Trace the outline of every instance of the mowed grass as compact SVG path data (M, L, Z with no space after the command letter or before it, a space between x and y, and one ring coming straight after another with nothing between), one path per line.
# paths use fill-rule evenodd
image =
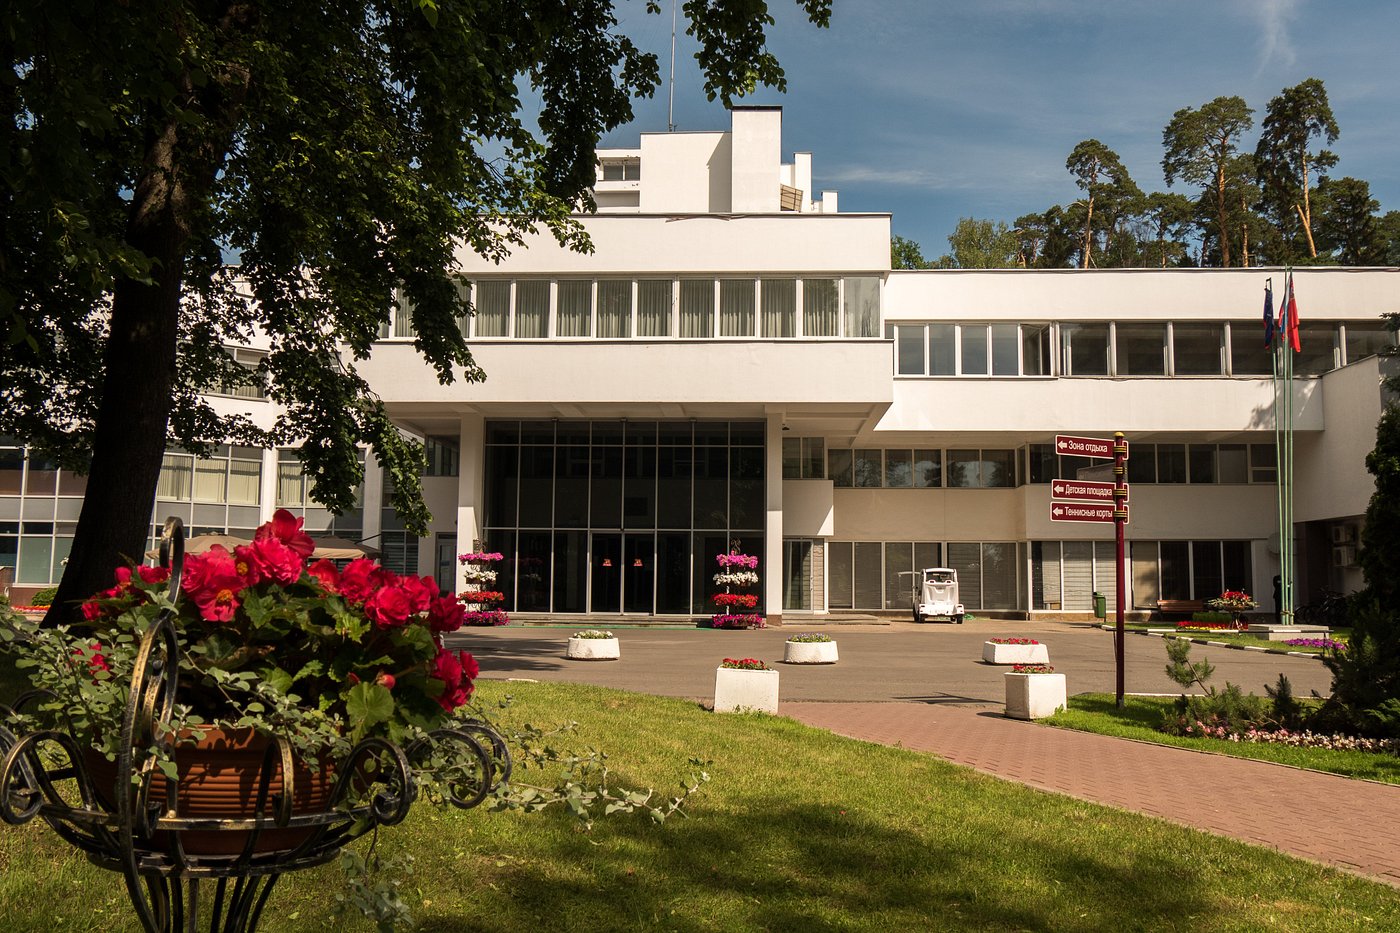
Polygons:
M1283 745L1236 742L1221 739L1173 736L1157 730L1164 714L1175 703L1171 697L1125 697L1125 708L1119 711L1111 694L1081 694L1069 698L1067 709L1044 721L1051 725L1094 733L1284 764L1358 778L1400 784L1400 755L1314 748L1296 748Z
M1258 930L1400 930L1400 899L1392 888L1230 840L996 780L923 754L843 739L789 720L758 715L716 715L686 701L574 685L481 683L487 702L514 693L511 716L543 726L573 719L581 724L570 745L605 747L619 779L671 793L693 754L711 759L712 782L691 802L689 817L657 826L642 816L608 816L586 835L562 812L530 814L445 811L419 805L404 825L383 830L379 844L386 853L412 853L417 863L406 893L422 929L432 931L549 931ZM0 929L12 931L134 930L119 877L92 868L40 824L0 828ZM330 913L340 874L333 866L286 877L278 884L261 928L268 931L370 930L370 923Z

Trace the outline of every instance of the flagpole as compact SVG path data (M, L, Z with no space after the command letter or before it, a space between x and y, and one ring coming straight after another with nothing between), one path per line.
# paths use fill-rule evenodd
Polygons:
M1293 528L1294 446L1294 406L1293 402L1294 354L1290 337L1296 325L1294 318L1297 313L1292 270L1290 265L1287 269L1288 282L1287 295L1288 314L1287 325L1281 343L1286 397L1281 474L1283 481L1280 492L1282 500L1281 540L1286 543L1286 561L1282 584L1283 624L1294 623L1296 561Z
M1284 465L1283 416L1282 409L1284 405L1281 357L1282 349L1276 337L1277 332L1282 330L1281 326L1270 333L1272 374L1274 397L1274 420L1276 471L1276 516L1278 523L1280 569L1279 574L1279 603L1277 607L1280 622L1284 621L1286 603L1284 598L1286 577L1287 554L1284 530ZM1280 304L1280 315L1286 314L1287 300L1287 280L1285 277L1284 296Z

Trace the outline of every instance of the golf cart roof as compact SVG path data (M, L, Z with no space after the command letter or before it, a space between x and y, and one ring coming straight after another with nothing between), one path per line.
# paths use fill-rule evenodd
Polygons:
M931 573L956 573L956 570L952 568L940 567L935 567L933 568L926 568L922 571L926 574Z

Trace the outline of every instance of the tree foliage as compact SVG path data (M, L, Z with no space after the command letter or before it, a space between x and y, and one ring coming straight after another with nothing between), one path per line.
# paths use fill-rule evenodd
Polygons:
M931 267L931 263L924 257L920 244L914 241L895 234L891 239L891 268L899 270L911 270L926 269Z
M1330 144L1338 138L1340 132L1321 80L1310 78L1293 87L1285 89L1269 103L1255 154L1259 182L1262 188L1265 208L1277 226L1282 239L1281 247L1288 255L1277 258L1288 259L1302 240L1309 258L1316 258L1318 251L1314 239L1310 189L1337 161L1336 155L1325 149L1313 149L1313 140L1319 138Z
M1066 167L1075 178L1076 184L1086 193L1080 268L1088 268L1093 261L1092 254L1096 229L1116 230L1117 223L1141 195L1141 191L1133 181L1117 153L1097 139L1087 139L1077 144L1067 158ZM1096 228L1094 215L1096 206L1100 209L1101 217Z
M1231 267L1230 218L1234 201L1232 194L1239 186L1240 179L1252 173L1252 164L1239 158L1240 135L1253 126L1252 111L1241 97L1217 97L1198 109L1186 108L1177 111L1163 133L1164 156L1162 167L1168 188L1179 178L1202 189L1214 204L1223 266Z
M1018 248L1017 237L1004 222L967 217L960 218L953 233L948 236L951 252L940 258L937 265L941 268L970 269L987 269L1010 268L1017 266Z
M367 443L394 480L394 504L413 531L427 525L418 482L421 450L400 435L356 369L397 304L411 310L415 347L442 382L484 379L463 339L461 321L470 311L454 268L459 245L496 260L538 227L575 249L589 246L571 211L588 201L599 137L632 118L631 99L652 92L659 80L657 61L618 31L612 0L364 0L335 5L171 2L107 5L16 0L0 10L0 44L9 63L0 93L9 109L0 161L5 233L0 245L0 433L18 435L71 468L92 467L88 490L60 593L60 605L105 586L114 563L143 550L163 451L171 443L200 453L225 440L296 445L318 500L338 512L350 507L361 475L356 445ZM710 97L726 102L760 84L784 87L782 71L766 47L769 5L761 0L689 0L684 5ZM220 414L198 396L211 382L257 381L288 413L271 429ZM220 348L256 335L271 351L255 373L244 373ZM811 22L826 24L830 0L797 0ZM536 114L521 104L526 90L539 102Z

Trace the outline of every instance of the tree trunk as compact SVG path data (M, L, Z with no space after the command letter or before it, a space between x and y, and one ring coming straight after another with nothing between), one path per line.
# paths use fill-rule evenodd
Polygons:
M1084 242L1083 253L1081 261L1081 269L1089 269L1092 242L1093 197L1091 193L1087 201L1086 220L1086 227L1084 237Z
M86 491L67 566L44 624L81 621L80 601L112 585L115 567L141 561L151 527L152 507L166 443L176 363L178 323L188 226L188 209L176 157L177 129L171 123L149 145L145 173L135 187L126 241L154 259L151 285L124 278L114 284L101 399L94 428L92 462Z
M1310 257L1315 259L1317 255L1311 224L1309 183L1309 172L1306 151L1304 151L1302 162L1302 206L1297 205L1303 224L1309 251Z
M1226 206L1224 168L1222 163L1217 170L1217 189L1216 194L1218 217L1218 224L1223 268L1229 268L1231 264L1231 256L1228 232L1228 217Z
M1248 268L1250 264L1249 255L1248 228L1248 206L1243 196L1241 198L1241 207L1244 218L1241 225L1242 235L1242 255L1241 260L1243 268Z

